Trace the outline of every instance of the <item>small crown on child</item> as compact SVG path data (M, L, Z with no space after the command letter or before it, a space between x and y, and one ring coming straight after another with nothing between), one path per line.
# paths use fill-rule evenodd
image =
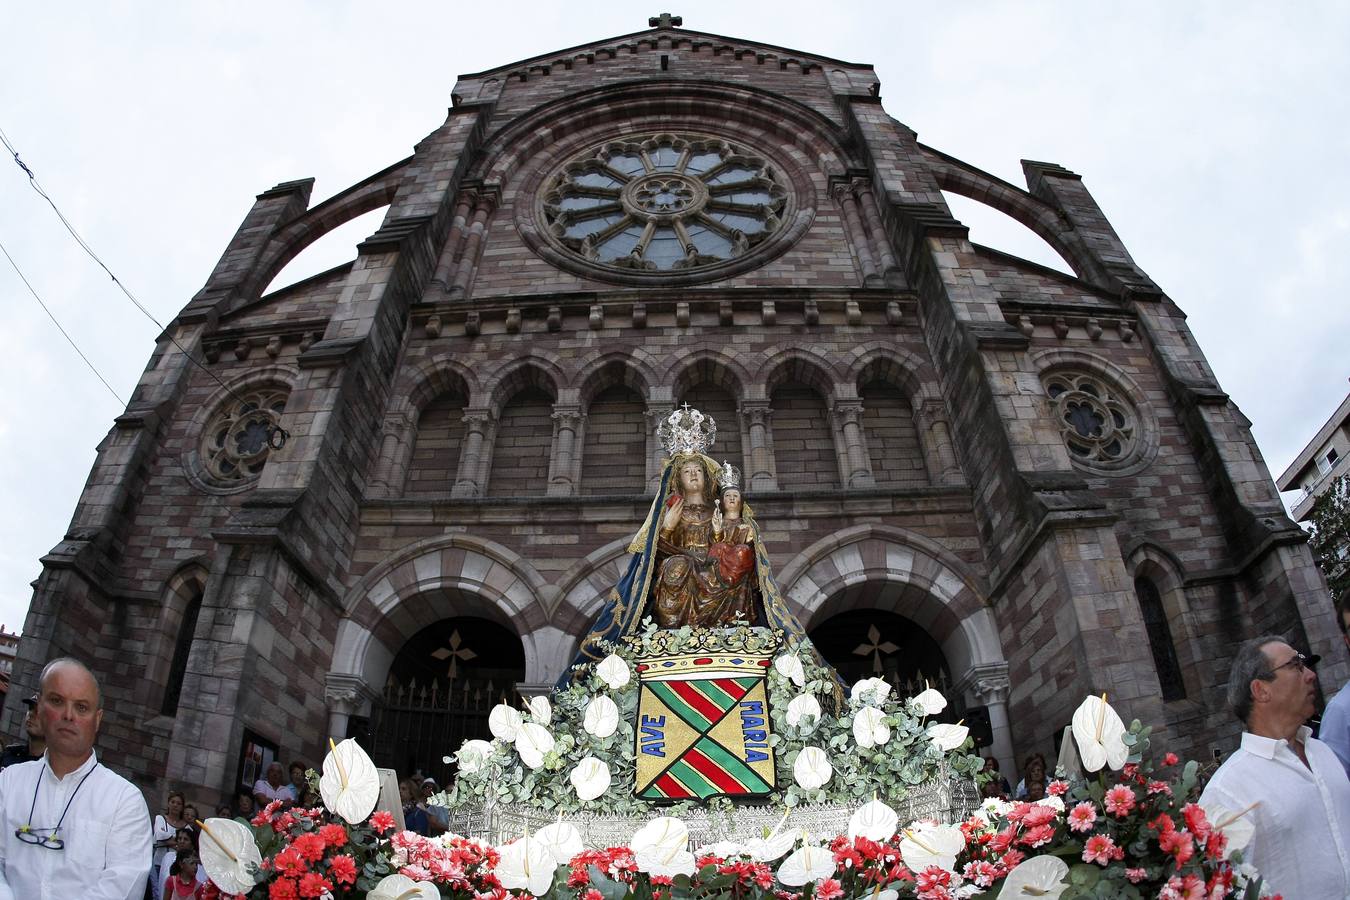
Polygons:
M721 490L735 489L739 491L741 487L741 471L729 462L724 460L722 465L720 479Z
M687 403L682 408L676 409L658 426L657 435L671 458L682 455L705 454L711 445L716 432L715 419L689 407Z

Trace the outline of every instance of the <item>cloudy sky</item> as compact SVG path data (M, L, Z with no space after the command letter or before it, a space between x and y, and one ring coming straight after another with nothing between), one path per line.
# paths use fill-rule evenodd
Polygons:
M920 140L1021 185L1020 158L1055 161L1080 173L1142 267L1181 305L1223 385L1249 418L1270 468L1277 476L1348 392L1350 322L1350 91L1350 5L1339 3L1144 2L1078 3L832 3L765 3L687 2L672 8L689 27L876 65L887 111L919 132ZM88 242L161 322L168 322L202 284L257 193L279 182L313 176L317 201L408 155L417 141L442 122L456 75L642 28L659 7L616 10L620 4L237 2L226 4L115 3L10 5L0 37L0 127ZM0 621L11 631L22 624L41 556L62 537L99 443L123 405L88 371L0 256ZM0 242L118 394L127 398L148 358L157 331L79 249L13 163L0 158ZM1062 267L1045 245L1002 216L961 201L953 208L980 242ZM332 236L281 274L275 287L353 257L355 244L377 226L368 219Z

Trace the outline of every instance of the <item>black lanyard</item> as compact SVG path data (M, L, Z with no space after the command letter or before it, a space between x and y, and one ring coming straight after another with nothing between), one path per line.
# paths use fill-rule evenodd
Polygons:
M83 785L98 767L98 762L82 777L69 799L56 826L51 829L50 839L59 841L59 830L76 796ZM30 812L26 824L19 830L25 832L34 832L31 821L43 777L41 770L35 786L34 796L30 808ZM48 764L44 762L43 769L49 768Z

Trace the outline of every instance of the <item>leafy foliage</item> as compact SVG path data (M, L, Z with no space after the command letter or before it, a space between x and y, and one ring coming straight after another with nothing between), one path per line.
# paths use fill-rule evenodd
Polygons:
M1311 511L1309 544L1317 564L1326 578L1333 598L1342 599L1350 592L1350 473L1337 478L1315 502Z

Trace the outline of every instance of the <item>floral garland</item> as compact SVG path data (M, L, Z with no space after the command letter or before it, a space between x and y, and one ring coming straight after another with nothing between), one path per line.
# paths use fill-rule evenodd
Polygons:
M895 812L878 799L859 805L844 836L771 835L742 844L721 843L689 850L687 829L676 817L656 817L634 833L628 846L586 850L577 829L564 820L498 847L454 835L432 838L396 831L390 814L378 811L353 824L320 809L286 811L274 802L254 819L252 829L224 819L207 820L202 841L203 861L212 880L205 894L210 898L368 898L372 900L504 900L529 897L557 900L947 900L1030 898L1265 899L1258 874L1241 857L1252 830L1241 814L1198 806L1197 764L1165 753L1157 770L1149 760L1149 730L1136 723L1108 741L1129 750L1119 772L1051 782L1046 799L1035 802L986 801L980 811L957 825L920 821L901 826ZM360 749L345 741L324 761L327 774L345 754L349 762ZM254 845L231 845L227 825L246 830ZM1080 750L1093 739L1075 734ZM329 788L324 805L340 801ZM216 884L240 888L230 894Z
M471 804L527 805L549 813L649 814L652 805L632 795L636 763L633 725L638 701L637 679L632 676L639 659L658 653L689 652L706 647L708 630L687 628L662 631L649 621L637 636L609 648L610 656L576 675L567 689L531 699L522 711L503 704L491 713L492 741L468 740L454 756L460 773L444 801L452 809ZM911 788L935 777L943 765L958 776L975 777L983 760L966 752L968 732L966 726L934 724L927 720L944 709L947 701L934 689L907 700L891 696L891 685L880 679L864 679L845 696L831 671L801 648L781 651L767 675L773 733L770 740L780 778L780 788L768 796L769 803L790 807L808 803L850 804L877 795L900 800ZM778 644L778 634L763 628L732 629L743 646L771 649ZM698 805L694 800L663 808L676 815Z

